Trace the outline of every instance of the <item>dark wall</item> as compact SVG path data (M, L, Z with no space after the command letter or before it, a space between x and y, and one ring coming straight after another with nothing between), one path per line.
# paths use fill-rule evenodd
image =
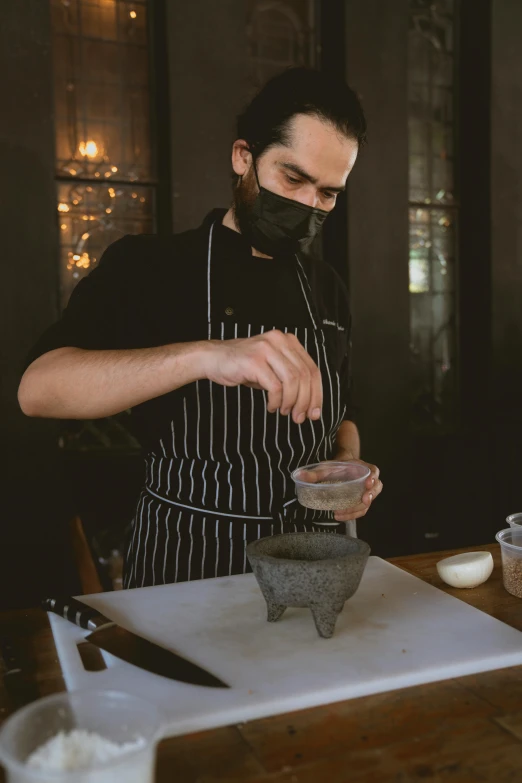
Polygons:
M173 218L175 231L182 231L197 225L213 207L228 207L231 197L231 146L235 138L235 118L243 103L247 92L246 46L247 4L242 0L199 0L191 3L185 2L168 3L168 24L169 74L171 106Z
M58 589L65 579L63 513L59 506L64 496L58 486L56 431L53 423L26 419L18 408L16 393L25 354L40 332L57 316L57 236L55 191L53 179L54 145L52 118L52 82L49 4L40 0L20 0L2 7L2 23L0 27L0 99L3 121L0 125L0 167L3 198L0 213L0 234L2 238L2 284L0 288L0 412L2 448L1 493L0 605L35 602L38 592Z
M492 358L492 393L491 406L486 415L491 421L492 430L491 451L497 462L495 484L498 488L495 499L496 517L500 524L506 514L522 509L522 143L522 49L521 45L522 17L522 4L516 0L494 0L492 4L491 147L491 223L492 229L491 260Z
M492 292L493 332L492 330L494 394L495 401L520 414L522 407L522 142L522 50L521 43L522 21L522 4L516 0L494 0L492 7L492 79L491 146Z
M385 491L359 529L359 534L371 543L375 552L388 554L403 549L408 521L410 471L408 435L409 361L408 224L407 30L408 26L408 0L384 3L379 0L346 0L346 19L347 80L361 95L369 126L367 148L363 150L350 177L348 191L348 229L350 290L353 316L353 369L357 395L361 408L359 421L362 440L362 458L381 467Z

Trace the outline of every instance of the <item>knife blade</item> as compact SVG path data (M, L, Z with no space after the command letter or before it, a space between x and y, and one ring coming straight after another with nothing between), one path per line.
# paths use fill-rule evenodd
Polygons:
M178 654L123 628L94 609L73 598L47 598L42 603L43 608L59 615L80 627L91 631L86 640L124 661L150 672L171 679L199 686L228 688L228 685L212 674Z

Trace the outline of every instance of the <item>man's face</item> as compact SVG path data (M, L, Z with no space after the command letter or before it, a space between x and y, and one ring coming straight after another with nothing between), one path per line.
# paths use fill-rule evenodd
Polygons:
M290 146L277 145L268 149L257 161L257 171L260 185L266 189L285 197L325 211L330 211L334 208L338 193L344 190L347 178L355 163L358 151L357 141L342 136L328 123L309 115L296 115L291 121L289 126ZM240 230L245 229L245 221L258 191L251 155L241 142L235 142L233 156L234 172L242 177L234 192L234 210Z

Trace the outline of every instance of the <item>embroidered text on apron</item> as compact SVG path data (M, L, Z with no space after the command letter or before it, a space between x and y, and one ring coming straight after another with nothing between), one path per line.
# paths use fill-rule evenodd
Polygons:
M341 400L340 377L330 357L324 330L320 328L308 280L298 257L295 264L296 279L307 305L310 320L307 326L293 327L283 324L249 324L219 319L212 310L212 226L209 233L207 268L208 339L223 340L252 337L272 329L295 334L320 369L323 381L323 405L321 418L298 425L288 416L267 413L265 392L242 386L226 388L204 379L183 387L171 424L169 436L161 439L156 450L146 455L146 483L139 500L127 547L123 583L126 588L242 573L250 571L245 553L245 544L252 540L277 533L311 530L345 532L345 525L332 522L334 514L309 510L297 505L291 473L298 466L333 458L336 435L346 410Z

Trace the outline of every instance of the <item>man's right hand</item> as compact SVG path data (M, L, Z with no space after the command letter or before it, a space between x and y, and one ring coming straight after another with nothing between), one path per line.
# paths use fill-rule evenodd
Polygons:
M283 333L278 330L271 330L255 337L234 339L221 341L211 340L203 353L203 369L206 378L221 385L233 387L243 385L266 390L268 394L268 410L274 413L278 408L284 416L292 413L293 420L297 423L301 423L307 418L315 420L320 418L323 399L321 374L317 366L294 335Z

